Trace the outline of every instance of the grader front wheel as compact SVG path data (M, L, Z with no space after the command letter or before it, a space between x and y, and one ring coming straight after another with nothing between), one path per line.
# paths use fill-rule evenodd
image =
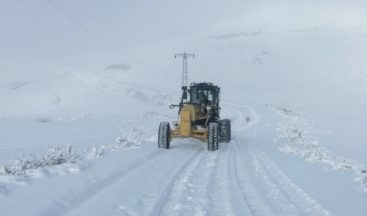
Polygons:
M170 126L168 122L161 122L159 126L158 137L158 148L160 148L169 149L170 145Z

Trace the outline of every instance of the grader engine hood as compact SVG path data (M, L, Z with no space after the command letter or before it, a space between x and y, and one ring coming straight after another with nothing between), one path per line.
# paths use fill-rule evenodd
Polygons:
M181 111L180 116L179 130L179 134L184 137L188 137L191 136L192 127L192 123L195 119L195 114L196 114L195 110L195 106L193 105L185 104L187 105L184 105Z

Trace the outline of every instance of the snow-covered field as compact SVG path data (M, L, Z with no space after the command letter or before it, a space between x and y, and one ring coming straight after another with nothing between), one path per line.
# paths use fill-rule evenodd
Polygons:
M0 9L0 138L0 215L198 215L365 215L367 211L367 167L365 130L367 126L367 62L367 4L361 1L256 1L194 1L162 0L146 2L130 1L64 1L58 0L23 2L5 0ZM205 143L192 139L174 140L170 150L157 149L157 133L159 122L177 120L177 110L168 109L168 105L180 101L181 63L173 54L184 51L196 53L196 58L189 60L189 81L209 81L221 86L221 115L232 120L233 138L230 143L220 144L219 151L208 153Z

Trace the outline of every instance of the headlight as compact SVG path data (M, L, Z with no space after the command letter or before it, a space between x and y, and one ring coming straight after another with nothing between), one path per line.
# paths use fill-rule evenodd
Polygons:
M211 108L211 106L207 106L206 109L209 111Z

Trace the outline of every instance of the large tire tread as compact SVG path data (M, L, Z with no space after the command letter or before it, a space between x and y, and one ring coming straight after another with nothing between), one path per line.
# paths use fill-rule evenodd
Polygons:
M208 128L208 150L210 151L214 151L218 150L219 146L218 144L219 142L219 132L218 123L212 122L214 123L209 123Z
M161 122L159 126L158 135L158 148L160 148L169 149L170 147L170 126L168 122Z

